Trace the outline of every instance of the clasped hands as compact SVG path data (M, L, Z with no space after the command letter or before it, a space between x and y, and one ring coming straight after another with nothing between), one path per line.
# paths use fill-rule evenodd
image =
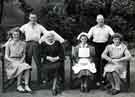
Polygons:
M120 62L120 59L111 59L110 61L115 64L119 64L117 63Z

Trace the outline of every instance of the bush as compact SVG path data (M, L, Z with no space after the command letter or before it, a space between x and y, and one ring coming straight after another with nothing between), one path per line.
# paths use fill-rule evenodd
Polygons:
M103 14L105 17L105 22L112 27L115 32L118 32L124 35L125 36L125 40L130 41L135 41L131 38L135 37L135 35L133 34L131 34L135 32L135 18L134 20L135 14L135 1L133 0L65 0L65 2L61 1L57 1L56 3L51 2L51 0L49 3L41 4L44 5L37 9L36 10L39 16L40 20L39 22L43 25L44 25L46 29L50 30L54 30L58 33L63 37L68 40L72 43L74 43L75 38L76 40L77 35L83 31L88 32L89 29L96 24L96 18L97 14ZM19 7L24 11L24 13L28 14L28 9L32 9L31 8L30 6L27 6L26 2L22 2L21 5L23 7ZM1 28L1 32L6 32L4 31L3 31ZM1 38L2 41L5 38ZM2 33L0 34L5 35L4 33L2 34ZM22 1L24 0L20 0Z

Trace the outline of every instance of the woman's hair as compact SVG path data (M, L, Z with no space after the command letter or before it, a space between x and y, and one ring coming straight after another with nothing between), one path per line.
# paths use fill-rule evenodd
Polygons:
M13 34L14 32L18 32L19 34L19 38L22 39L22 33L20 29L18 28L20 27L14 27L16 28L12 28L8 33L8 38L13 38Z
M115 33L112 37L112 39L117 38L121 39L119 40L122 41L123 40L123 36L119 33Z
M83 35L80 36L79 41L82 37L86 37L88 41L88 37L87 36L83 34Z

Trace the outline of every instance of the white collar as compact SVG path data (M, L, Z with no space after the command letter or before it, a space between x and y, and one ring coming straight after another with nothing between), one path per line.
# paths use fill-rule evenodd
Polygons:
M80 47L83 48L89 47L88 46L87 42L83 47L82 43L80 43Z
M118 46L117 46L113 44L111 45L115 48L122 48L122 44L121 44Z

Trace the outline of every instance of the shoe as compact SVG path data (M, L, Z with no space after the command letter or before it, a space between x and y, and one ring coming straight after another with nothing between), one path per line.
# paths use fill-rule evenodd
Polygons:
M112 89L108 89L107 92L108 94L112 94L113 89L111 88Z
M121 93L120 92L120 90L113 89L111 94L114 95Z
M17 90L18 92L23 93L25 92L25 90L20 84L18 87L17 85Z
M32 91L28 85L25 85L25 88L24 88L26 92L32 92Z
M112 87L108 84L106 85L102 85L100 86L100 90L105 91L103 90L108 90Z
M52 95L55 96L57 95L57 90L56 89L52 89Z

